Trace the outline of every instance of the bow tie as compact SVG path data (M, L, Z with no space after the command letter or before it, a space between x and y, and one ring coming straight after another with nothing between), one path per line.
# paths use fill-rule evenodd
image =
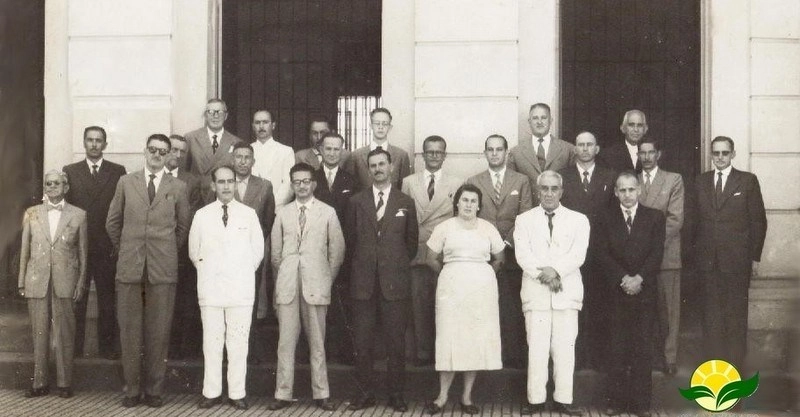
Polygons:
M48 204L47 210L49 211L54 210L62 211L63 210L63 206L62 204L54 205L52 204Z

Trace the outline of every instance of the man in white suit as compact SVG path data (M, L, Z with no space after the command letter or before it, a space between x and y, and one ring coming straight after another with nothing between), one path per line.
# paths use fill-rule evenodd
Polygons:
M437 276L425 263L427 252L426 242L430 237L434 228L443 221L453 216L452 200L456 190L464 182L443 173L441 168L446 157L446 142L444 138L434 135L426 138L423 143L423 158L425 162L425 170L408 176L402 180L402 192L412 198L415 202L419 225L419 245L417 253L411 263L412 319L409 327L413 330L414 352L417 366L433 365L435 334L435 296Z
M277 312L279 327L278 358L276 378L275 400L267 406L271 410L279 410L292 404L293 394L295 351L301 328L304 328L309 347L312 393L316 405L326 411L335 410L335 404L330 400L324 343L327 307L330 303L331 287L344 259L344 238L335 209L315 199L313 193L316 186L313 167L305 163L298 163L290 169L291 181L296 200L278 210L271 234L272 251L271 261L275 277L275 307Z
M292 148L277 141L272 137L276 124L270 111L264 110L257 110L253 116L252 126L255 139L252 144L255 162L251 173L269 181L273 186L273 191L275 199L275 206L279 207L289 202L292 197L289 172L295 162L295 156Z
M198 408L208 408L221 403L223 347L227 350L228 401L236 409L247 409L245 385L247 367L248 343L255 292L255 273L264 255L264 240L258 216L253 209L235 200L236 181L233 167L225 165L212 170L212 187L218 199L196 212L189 236L189 255L197 270L198 275L197 292L203 326L203 343L204 365L203 398Z
M555 388L553 394L554 412L574 416L582 414L580 410L572 408L575 353L575 343L578 332L578 312L582 308L583 288L580 268L585 259L590 233L588 217L559 204L563 191L563 181L560 174L549 170L541 173L536 180L540 205L518 216L515 223L514 239L517 261L523 270L521 296L529 346L528 363L527 402L522 405L521 414L534 414L544 411L549 360L552 356Z

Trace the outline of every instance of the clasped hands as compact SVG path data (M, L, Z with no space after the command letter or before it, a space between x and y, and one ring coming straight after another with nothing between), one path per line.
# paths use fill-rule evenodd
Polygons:
M631 276L632 275L625 275L622 279L620 285L625 293L629 295L635 295L641 292L642 288L643 278L639 274Z
M549 287L552 292L557 293L563 289L559 274L555 269L549 266L544 266L546 267L537 268L537 270L541 271L536 277L541 283Z

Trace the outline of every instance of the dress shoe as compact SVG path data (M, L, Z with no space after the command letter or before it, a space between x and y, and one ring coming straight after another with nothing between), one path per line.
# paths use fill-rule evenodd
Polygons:
M533 404L526 402L522 404L520 412L521 415L529 415L541 413L545 410L545 404L543 403L537 404Z
M462 401L459 405L462 412L462 413L471 415L480 413L480 408L477 406L473 404L464 404Z
M424 413L432 415L439 414L442 412L443 408L435 403L436 402L431 401L431 402L426 403L423 408Z
M228 399L228 404L235 408L236 409L241 410L245 410L249 409L249 405L244 397L240 399Z
M555 401L553 407L552 412L556 412L565 415L578 417L583 415L581 409L570 406L572 405L556 402Z
M674 363L668 363L666 367L666 374L670 376L672 376L676 375L678 368L677 370L677 365Z
M24 393L24 397L27 398L33 398L43 396L49 394L49 387L47 386L42 386L44 387L36 388L31 388Z
M623 410L617 408L611 407L607 407L605 411L603 412L608 416L615 416L619 415L623 413Z
M388 400L387 405L396 411L401 412L405 412L408 410L408 406L402 395L391 395Z
M329 398L326 398L322 399L318 399L314 400L315 405L319 408L325 411L333 411L337 408L335 403Z
M283 409L293 404L291 403L293 402L285 400L277 399L267 404L267 409L273 411Z
M158 408L162 406L163 404L163 400L161 396L149 395L145 395L143 402L148 406L152 408Z
M138 406L140 402L140 398L138 396L132 397L128 397L126 396L122 401L122 406L126 408L130 408Z
M222 400L222 396L219 396L215 398L211 398L203 397L198 404L198 408L203 409L207 409L217 405L221 404Z
M366 395L351 401L348 407L349 410L361 410L367 408L376 406L376 398L372 395Z
M58 387L58 396L61 398L71 398L74 394L73 395L73 390L69 387Z

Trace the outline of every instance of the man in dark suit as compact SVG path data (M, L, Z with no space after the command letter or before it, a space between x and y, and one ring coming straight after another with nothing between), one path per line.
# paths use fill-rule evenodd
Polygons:
M197 296L197 281L196 270L189 258L188 247L184 246L180 251L178 262L178 273L179 277L176 289L175 308L170 339L169 357L176 359L199 356L201 352L202 327ZM194 218L194 213L204 205L201 186L199 178L185 169L185 164L188 147L184 138L179 135L170 135L171 149L169 158L165 161L165 174L183 181L186 185L190 206L190 218Z
M638 203L640 186L634 173L624 172L617 177L615 184L615 194L619 200L619 205L608 209L598 222L599 234L597 253L607 287L608 301L611 305L610 326L611 335L608 396L609 402L606 414L612 416L627 412L643 417L650 417L652 380L651 373L652 325L656 309L657 279L663 255L665 232L665 217L659 210L648 208Z
M367 159L373 184L355 195L350 201L347 211L346 242L351 251L352 261L350 293L353 299L356 363L358 394L349 407L352 411L375 406L373 371L373 332L380 317L388 359L387 367L388 405L396 411L405 412L408 407L403 395L405 359L405 332L409 307L410 283L410 262L416 253L418 244L418 225L414 201L392 184L391 175L393 167L391 155L386 150L377 149L370 152Z
M186 163L188 170L200 178L204 196L212 196L214 192L210 191L211 177L211 170L217 165L233 163L231 152L234 144L242 140L224 129L224 123L228 115L227 105L223 100L215 98L208 100L204 114L205 126L184 135L188 146L188 151ZM209 197L212 201L214 197Z
M164 165L171 148L170 140L164 134L154 134L148 138L144 152L146 161L144 169L124 176L120 179L110 206L105 228L115 251L119 254L116 274L117 316L119 322L123 372L126 390L122 406L133 407L139 404L144 390L144 403L151 407L160 407L163 403L162 397L166 368L166 363L178 273L178 252L187 242L190 220L190 209L185 183L164 173Z
M640 110L634 109L626 112L620 127L621 132L625 135L624 141L616 143L610 147L600 155L601 164L605 165L616 172L629 171L641 172L641 164L638 159L638 144L647 133L648 129L645 113Z
M320 147L322 139L325 135L331 131L329 122L324 117L316 117L311 120L309 128L309 147L298 151L295 154L295 159L297 163L303 162L312 166L315 170L320 168L323 158Z
M524 319L520 297L522 270L516 262L513 249L513 234L516 217L532 208L533 202L531 187L528 177L507 168L508 145L506 139L500 135L491 135L486 139L484 153L490 169L469 178L466 182L478 186L486 197L478 216L492 223L497 229L506 244L505 255L506 262L497 274L500 311L503 366L518 368L525 368L528 354Z
M65 166L63 170L69 179L70 184L65 201L87 211L89 248L87 278L84 285L90 285L90 281L94 280L97 292L98 308L98 342L100 356L109 359L117 359L119 355L119 341L115 310L115 290L114 281L116 260L105 226L108 210L119 178L126 174L125 167L104 159L103 153L107 145L106 132L101 126L89 126L84 131L84 146L87 159ZM83 297L75 306L76 323L76 354L82 354L85 336L85 324L87 301L88 297Z
M574 146L568 142L555 138L550 132L552 120L550 107L544 103L536 103L530 107L528 121L533 137L529 139L525 138L509 152L508 161L508 168L528 176L530 184L535 184L539 174L546 170L557 171L573 163L574 159ZM538 196L533 194L534 205L538 205Z
M355 178L340 166L344 144L344 139L336 133L327 133L321 141L320 146L323 158L322 166L314 172L317 185L314 191L314 197L333 207L337 214L340 224L344 227L346 220L346 210L349 199L353 196L357 188ZM327 316L326 347L333 360L347 364L353 364L353 333L350 321L352 304L349 295L349 256L345 252L345 260L333 285L331 297L331 302Z
M613 198L614 182L616 177L613 171L596 163L596 157L600 150L595 136L590 132L581 132L575 139L576 164L564 168L558 172L562 175L564 187L562 205L585 215L589 218L592 232L596 229L598 216L607 210ZM591 236L585 263L580 267L584 288L584 305L579 314L579 331L576 346L576 369L590 368L597 369L601 368L605 357L605 349L608 345L609 332L606 325L606 318L608 314L608 305L601 273L598 268L594 251L597 236Z
M372 179L367 157L370 152L377 149L385 150L391 155L393 170L391 174L391 183L399 189L403 178L413 173L413 166L408 154L405 150L390 144L388 135L392 127L392 116L388 109L380 107L371 111L370 117L373 136L370 144L354 150L343 162L343 168L354 175L358 182L359 189L366 189L372 186Z
M751 276L756 276L767 229L765 209L758 179L754 174L732 168L731 161L736 156L733 139L723 136L712 139L711 152L714 169L700 175L695 184L695 192L698 209L698 227L695 245L698 266L704 278L705 289L703 322L705 346L703 353L709 357L721 358L741 366L745 358L747 343L748 293Z

